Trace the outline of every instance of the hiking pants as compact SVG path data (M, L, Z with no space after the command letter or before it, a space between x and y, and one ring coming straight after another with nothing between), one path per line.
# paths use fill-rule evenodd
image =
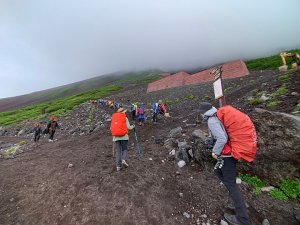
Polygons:
M136 110L133 110L132 113L132 120L136 120Z
M153 116L152 118L153 122L157 122L157 113L155 112L154 111Z
M250 225L249 218L247 213L247 209L243 198L240 193L238 186L236 183L236 168L237 160L236 160L232 157L226 157L228 158L223 158L224 160L224 164L222 168L220 169L215 169L215 173L218 177L223 183L229 192L229 194L234 204L237 218L242 225Z
M37 142L38 142L38 141L40 138L40 134L35 133L34 136L34 141Z
M121 164L122 160L127 160L128 156L128 149L127 144L128 146L128 140L120 140L115 142L116 146L116 165L117 167L121 167Z
M53 140L54 136L55 130L49 130L49 139Z

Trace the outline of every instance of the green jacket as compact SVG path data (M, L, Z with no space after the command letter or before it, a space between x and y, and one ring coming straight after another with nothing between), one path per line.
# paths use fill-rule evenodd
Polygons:
M123 135L125 136L113 136L113 140L114 142L122 140L129 140L129 138L128 134ZM130 125L128 118L126 116L126 125L128 130L132 130L135 126L136 125Z

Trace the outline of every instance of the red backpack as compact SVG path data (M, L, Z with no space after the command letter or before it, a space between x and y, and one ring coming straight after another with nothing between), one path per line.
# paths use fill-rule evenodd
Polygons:
M251 120L247 115L236 109L231 106L227 105L228 106L221 107L217 112L217 116L224 126L228 135L228 143L231 147L231 154L236 160L243 159L248 162L252 162L255 158L257 146L257 138L255 129L254 125Z
M120 112L112 114L112 118L110 128L112 136L118 136L118 137L126 135L128 132L127 126L126 123L126 115L124 113Z

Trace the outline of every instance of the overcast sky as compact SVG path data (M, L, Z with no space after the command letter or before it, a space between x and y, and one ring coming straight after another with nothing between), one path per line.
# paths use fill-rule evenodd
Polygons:
M0 0L0 75L1 81L0 98L19 95L62 85L111 72L123 70L136 70L152 68L162 69L166 71L187 68L206 67L214 64L241 58L246 59L276 54L282 50L300 47L300 0L243 0L94 0Z

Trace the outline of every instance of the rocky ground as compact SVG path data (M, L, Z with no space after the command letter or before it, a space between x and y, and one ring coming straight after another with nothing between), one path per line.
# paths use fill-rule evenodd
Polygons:
M109 132L110 117L113 109L87 103L77 107L66 116L59 118L61 128L57 133L55 143L49 143L47 137L42 137L38 144L32 142L30 133L32 121L0 129L0 172L0 224L36 225L41 224L61 225L74 224L83 225L116 224L184 224L211 225L219 223L227 209L228 195L226 190L213 173L213 165L210 161L200 164L193 160L180 169L173 158L169 153L174 149L178 152L178 144L185 142L195 151L197 147L193 134L197 130L205 133L206 129L203 124L195 125L197 117L195 111L200 101L213 101L213 92L211 83L198 85L161 91L147 94L145 85L132 86L109 97L117 99L127 107L132 102L143 103L149 110L154 101L162 99L169 103L170 118L160 117L158 123L154 124L150 121L150 111L144 127L137 126L137 135L142 151L142 158L137 158L135 134L130 131L129 152L129 167L119 172L115 171L114 159L112 155L112 139ZM256 105L249 104L251 98L264 96L269 98L283 83L277 79L281 75L276 71L256 71L249 76L225 81L224 86L227 102L248 113L255 123L259 138L259 147L257 159L253 165L241 164L240 171L255 174L269 181L273 186L282 176L299 177L299 131L297 127L297 117L293 118L270 111L284 112L292 114L299 100L299 71L293 71L285 84L288 88L288 93L275 97L282 102L277 106L270 107L267 99ZM294 216L295 208L299 207L299 200L284 202L273 199L265 193L255 196L248 184L242 183L240 188L250 206L249 211L252 224L257 225L267 218L271 225L297 224ZM8 155L4 152L13 146L16 153ZM177 133L170 132L177 127Z

